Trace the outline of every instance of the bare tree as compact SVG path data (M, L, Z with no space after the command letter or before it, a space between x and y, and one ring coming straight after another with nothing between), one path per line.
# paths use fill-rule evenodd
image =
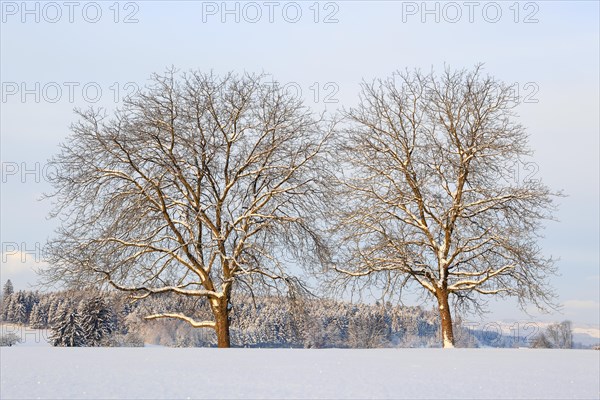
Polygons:
M523 306L527 300L542 308L553 307L554 294L547 284L547 275L555 271L552 259L543 257L537 244L541 221L552 217L554 193L536 178L519 182L514 179L514 164L530 156L525 129L515 121L515 100L510 88L490 77L484 77L478 65L473 71L447 69L439 76L418 72L398 72L388 79L363 84L359 105L346 112L347 124L337 143L339 189L336 206L339 210L339 219L334 231L338 232L339 250L334 264L343 280L363 284L381 284L384 290L400 295L403 288L412 284L437 300L441 319L443 347L452 347L454 343L450 304L480 311L485 304L485 295L516 296Z
M291 281L284 262L295 256L296 262L308 262L318 255L319 236L311 229L323 196L318 180L322 147L329 135L321 117L316 117L295 97L266 82L263 76L229 74L223 77L195 72L179 76L174 70L162 75L155 75L147 88L126 101L123 107L111 118L100 110L78 111L81 120L72 126L72 135L52 161L55 208L53 215L62 218L61 226L47 247L49 268L44 271L48 283L63 282L72 285L107 285L130 293L136 300L165 292L207 299L215 320L199 320L180 312L164 312L147 315L145 319L174 318L186 321L195 327L215 328L219 347L230 347L229 324L232 290Z
M542 348L547 349L552 348L553 344L551 343L544 332L541 332L533 338L533 339L530 346L532 348Z
M546 329L545 334L546 338L551 344L550 348L569 349L573 347L573 339L572 326L571 321L565 320L564 322L549 325Z

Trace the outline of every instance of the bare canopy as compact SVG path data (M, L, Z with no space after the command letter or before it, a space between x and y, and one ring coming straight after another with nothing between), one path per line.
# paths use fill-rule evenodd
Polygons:
M203 321L179 312L167 312L148 315L146 319L179 318L196 327L215 328L219 347L230 347L228 310L233 287L252 287L257 283L288 279L288 272L281 261L283 256L306 254L300 261L308 263L317 252L319 238L311 229L322 195L318 182L322 146L328 136L328 128L297 99L265 81L263 76L230 74L223 77L195 72L179 77L173 70L153 77L152 85L126 101L123 107L110 119L99 110L79 111L80 121L72 126L72 134L53 161L56 215L63 223L47 247L51 268L44 270L48 281L62 281L72 285L109 284L138 298L164 293L207 298L215 320Z
M454 342L449 298L458 306L478 308L485 303L484 296L515 296L524 304L528 300L540 307L552 306L553 293L546 283L547 275L554 272L553 259L543 257L537 242L542 220L551 218L553 193L538 179L515 182L513 170L516 163L530 155L525 129L515 121L515 100L510 88L490 77L483 76L480 66L471 71L447 69L440 75L401 71L386 79L363 84L359 105L347 112L347 126L337 141L337 156L339 190L334 208L339 209L336 229L339 249L334 264L342 280L382 285L397 294L407 285L414 284L438 302L444 347L452 347Z

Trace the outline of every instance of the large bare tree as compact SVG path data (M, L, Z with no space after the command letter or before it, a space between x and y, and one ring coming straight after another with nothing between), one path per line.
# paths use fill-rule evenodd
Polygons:
M155 75L146 89L128 99L112 118L97 110L79 111L80 120L72 126L72 134L52 161L55 208L53 215L62 218L61 226L46 248L50 267L44 271L48 282L65 282L70 285L107 285L131 293L135 299L166 293L206 298L215 320L197 320L181 312L163 312L147 315L146 319L175 318L186 321L195 327L206 327L215 329L219 347L230 347L229 324L230 299L234 289L291 280L283 261L305 254L305 258L296 257L296 262L307 262L318 253L319 238L312 229L323 195L318 180L322 147L329 135L321 117L315 116L295 97L266 82L263 76L229 74L223 77L195 72L181 75L169 70L165 75Z
M437 301L441 322L443 347L454 346L451 305L474 307L480 312L487 295L516 296L523 307L528 300L541 308L553 307L554 292L547 286L547 275L554 272L553 260L542 255L536 241L539 236L541 221L552 217L554 193L537 179L514 181L514 165L530 156L525 129L516 122L514 108L517 102L510 87L482 74L478 65L473 71L445 69L442 74L402 71L387 79L362 84L359 106L348 110L346 127L337 142L340 185L336 205L339 209L338 232L339 250L334 264L344 280L381 285L397 294L407 285L421 289Z

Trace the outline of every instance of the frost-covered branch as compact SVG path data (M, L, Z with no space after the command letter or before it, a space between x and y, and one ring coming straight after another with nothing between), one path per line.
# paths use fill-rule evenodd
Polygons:
M179 313L163 313L159 314L154 314L143 317L145 318L143 319L150 320L165 318L173 318L185 321L195 328L215 328L217 324L213 321L196 321L191 318Z

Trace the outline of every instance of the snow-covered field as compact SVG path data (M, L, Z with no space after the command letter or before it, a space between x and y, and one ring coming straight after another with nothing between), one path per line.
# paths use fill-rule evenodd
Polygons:
M0 326L2 334L17 333L23 342L13 347L0 347L0 399L59 398L226 398L324 398L329 399L352 398L481 398L500 399L539 398L560 399L577 398L600 399L600 351L586 350L475 349L379 349L373 350L229 349L144 347L140 348L53 348L47 342L48 330L38 330L8 324Z
M193 348L65 348L16 346L0 348L1 384L0 397L4 399L27 398L226 398L325 398L329 399L352 398L495 398L548 398L557 399L578 398L597 399L600 395L600 352L588 350L470 349L390 349L368 350L235 349Z

